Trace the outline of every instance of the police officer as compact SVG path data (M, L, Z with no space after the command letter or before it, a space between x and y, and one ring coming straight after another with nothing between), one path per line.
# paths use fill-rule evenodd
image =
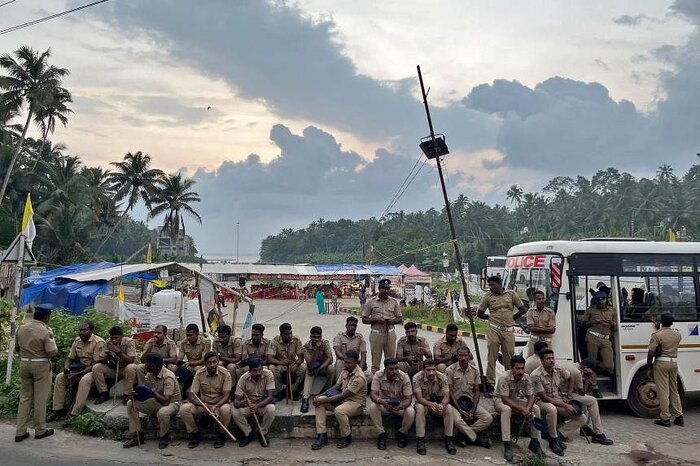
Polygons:
M187 368L193 375L205 365L204 356L210 349L209 341L204 339L200 334L197 324L188 324L186 327L186 338L178 343L179 358L177 362L177 366Z
M371 372L367 372L367 353L366 342L362 334L357 332L358 319L354 316L350 316L346 319L345 332L340 332L334 337L333 344L336 360L334 371L335 375L335 382L339 379L344 369L344 361L345 353L349 350L357 351L360 355L360 367L365 373L367 380L371 380Z
M282 323L279 328L280 334L272 339L268 347L267 352L267 359L269 366L275 377L277 391L276 396L277 401L284 399L289 379L289 376L292 380L291 392L294 393L303 381L307 369L303 357L301 340L292 334L292 326L288 323ZM287 375L288 369L292 375Z
M428 413L437 417L442 417L443 421L445 437L445 447L450 455L456 455L456 449L453 442L454 418L454 411L450 406L450 398L449 387L446 375L439 372L433 359L423 360L423 369L413 377L413 385L416 401L415 405L416 415L416 449L421 456L427 453L425 441L426 417Z
M551 345L552 337L556 329L556 317L554 311L545 305L545 293L540 290L536 290L533 295L534 299L535 307L529 309L526 314L528 329L530 333L528 345L528 357L535 354L534 347L535 342L543 341Z
M29 437L28 428L32 410L34 415L35 439L41 439L52 435L55 431L46 428L46 407L51 388L51 379L52 375L50 359L57 355L58 351L52 330L47 325L53 308L52 304L40 304L35 306L33 319L28 321L19 327L16 334L16 340L20 355L20 371L21 385L17 418L15 442L21 442Z
M237 365L242 359L243 343L241 338L231 336L232 330L229 325L222 325L217 330L217 340L212 343L212 351L219 353L220 364L230 372L232 379L232 384L235 388L238 379L237 370Z
M53 406L52 412L48 416L46 421L50 422L65 415L66 411L64 407L66 391L67 387L78 382L78 388L76 394L71 416L77 416L86 404L89 393L94 381L93 367L97 362L105 343L103 339L93 333L94 325L90 322L84 322L79 325L78 331L79 335L73 342L64 363L64 370L56 376L54 385Z
M108 379L112 379L116 380L121 377L125 381L124 392L125 404L128 397L128 395L133 389L137 371L136 364L136 350L135 341L131 338L125 336L122 328L118 326L114 326L109 331L109 341L105 343L98 362L93 369L93 374L95 385L99 394L98 398L95 400L95 404L101 404L109 399L109 394L106 381Z
M492 276L487 279L489 290L483 297L478 309L478 317L489 320L489 328L487 334L488 359L486 376L489 386L487 396L491 395L496 379L496 366L499 350L503 355L503 362L509 361L515 353L515 342L513 330L514 321L526 313L527 309L515 291L503 289L501 276ZM513 307L518 309L517 313L513 316ZM485 314L487 309L490 314Z
M413 322L409 322L404 325L405 332L405 336L400 338L396 347L396 358L399 362L399 369L408 374L409 377L412 377L422 369L422 364L424 359L432 359L430 348L424 337L417 336L417 324Z
M315 326L310 329L310 340L303 345L303 356L306 363L307 371L304 378L303 393L300 412L304 413L308 412L309 406L309 399L314 381L317 376L323 376L334 383L333 360L332 350L328 341L322 338L322 331L321 327Z
M254 416L258 413L262 414L260 443L264 447L269 447L269 441L263 441L263 436L266 436L275 418L275 405L273 399L275 384L272 372L264 368L260 358L254 357L249 360L249 371L242 375L236 387L232 411L232 417L235 423L244 434L239 440L239 446L243 447L249 444L254 438L254 433L248 420L249 417Z
M367 300L362 311L362 322L371 326L371 330L369 339L370 343L370 348L372 356L371 369L373 373L377 371L382 360L382 354L386 358L396 356L396 335L394 329L394 324L401 324L403 319L399 303L397 300L389 296L391 281L388 279L381 279L378 283L378 295Z
M151 352L156 352L162 356L164 366L173 372L177 369L176 363L178 359L177 354L177 344L167 336L167 326L163 325L157 325L154 329L154 336L145 343L140 361L142 364L137 365L137 371L141 376L145 376L145 364L147 354Z
M617 327L617 320L615 311L608 302L608 295L606 291L607 287L602 287L592 294L592 304L586 310L582 319L583 325L588 328L586 335L586 344L588 353L588 357L599 361L599 368L610 375L613 375L614 364L612 344L611 339Z
M446 326L445 335L436 342L433 347L433 357L437 364L437 368L439 372L445 373L448 366L458 361L457 360L457 355L460 348L465 348L466 346L465 342L460 338L458 338L458 332L459 330L456 324L451 323Z
M411 380L407 374L399 369L399 361L395 358L386 358L384 362L384 370L377 371L372 378L370 396L372 403L369 408L370 417L378 432L377 449L386 450L386 435L383 423L383 415L396 415L403 419L397 435L397 443L400 449L407 445L407 434L415 419L415 410L413 406L413 393Z
M267 351L271 340L264 338L265 325L257 323L259 324L253 324L251 332L251 337L243 342L242 349L242 362L249 358L256 357L260 359L264 366L267 362ZM236 370L238 380L246 372L245 367L240 367L243 364L239 363L239 366Z
M677 386L677 354L681 339L681 336L677 329L670 328L674 321L673 316L669 313L663 313L660 320L661 328L652 334L649 345L647 360L647 369L649 378L655 382L660 402L660 419L654 421L657 426L671 427L671 416L675 417L673 423L678 426L684 426L684 421L681 402Z

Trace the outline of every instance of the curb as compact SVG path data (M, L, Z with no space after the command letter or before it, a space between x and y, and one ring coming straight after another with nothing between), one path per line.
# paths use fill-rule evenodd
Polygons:
M446 328L420 323L416 323L417 327L422 330L430 331L442 334L446 332ZM341 312L361 317L361 311L350 308L339 307L339 311ZM467 331L458 332L458 336L465 337L472 337L471 333ZM476 337L479 339L486 340L486 334L477 333Z

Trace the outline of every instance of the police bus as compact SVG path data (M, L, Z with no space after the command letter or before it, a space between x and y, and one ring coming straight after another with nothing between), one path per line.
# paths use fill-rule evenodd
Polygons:
M682 338L678 354L678 386L682 401L686 392L700 390L700 336L698 332L700 317L700 242L653 242L631 239L593 239L578 241L546 241L526 243L512 247L508 252L503 278L503 287L516 291L524 302L532 303L534 290L543 290L546 295L546 304L556 312L556 331L553 336L552 347L558 360L579 361L586 358L585 329L579 322L590 303L591 293L604 286L609 288L609 304L616 310L619 326L612 339L615 367L613 376L599 376L599 386L605 399L625 399L635 414L645 417L658 417L659 403L654 382L647 378L646 363L649 340L655 329L655 322L662 313L670 312L675 318L674 327L680 332Z

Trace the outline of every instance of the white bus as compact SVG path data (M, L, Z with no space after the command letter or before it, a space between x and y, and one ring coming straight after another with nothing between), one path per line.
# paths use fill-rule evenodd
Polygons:
M495 276L502 276L505 268L507 258L504 256L488 256L486 261L485 272L486 277Z
M654 383L646 376L647 349L651 334L655 331L653 320L665 312L671 312L675 318L674 326L682 336L678 357L679 391L683 400L686 392L700 391L700 336L698 332L700 308L700 243L654 242L635 240L594 239L579 241L546 241L526 243L512 247L508 252L503 281L504 288L515 290L524 301L531 302L533 291L540 290L545 291L547 305L556 312L556 331L553 337L552 347L558 360L579 361L586 357L585 330L579 322L590 302L590 291L604 285L610 288L610 303L617 312L619 327L613 338L615 369L613 377L599 376L599 386L605 398L626 400L634 413L644 417L658 416L659 404Z

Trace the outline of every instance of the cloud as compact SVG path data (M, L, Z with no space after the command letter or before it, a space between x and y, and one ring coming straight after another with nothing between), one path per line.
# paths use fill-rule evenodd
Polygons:
M610 68L610 66L603 60L598 58L594 60L594 64L601 68L605 70L609 70Z
M630 15L622 15L613 19L613 22L619 25L630 26L639 26L644 20L651 19L647 15L641 14L632 16Z
M677 47L669 44L664 45L659 47L652 50L651 51L652 56L658 60L663 63L671 63L675 61L677 57Z
M671 5L670 10L675 13L683 16L687 20L693 24L700 25L700 3L695 0L675 0L673 4Z

